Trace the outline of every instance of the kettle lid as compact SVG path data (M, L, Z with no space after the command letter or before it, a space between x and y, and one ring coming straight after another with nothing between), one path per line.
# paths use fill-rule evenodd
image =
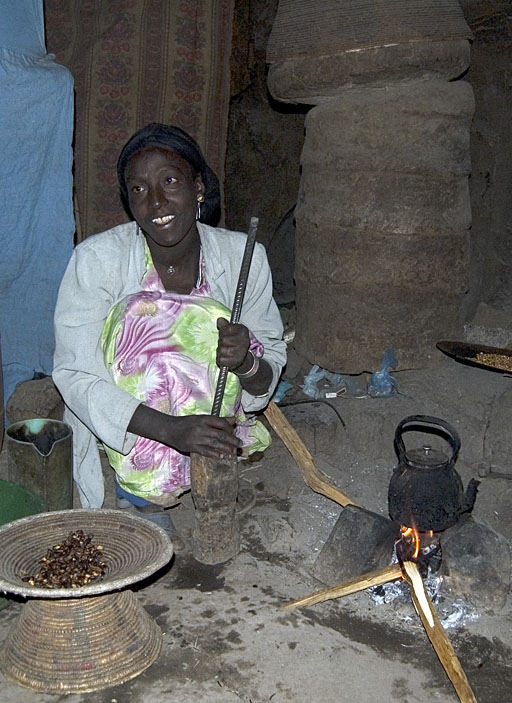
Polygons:
M443 452L433 448L429 445L423 445L422 447L406 451L404 458L407 464L415 468L423 468L428 469L439 468L447 464L450 458Z

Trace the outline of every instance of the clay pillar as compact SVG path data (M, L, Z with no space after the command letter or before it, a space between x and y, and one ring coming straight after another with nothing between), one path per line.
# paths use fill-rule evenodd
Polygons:
M469 231L471 220L468 180L470 170L469 131L474 107L471 85L458 79L469 65L469 32L457 0L432 0L421 6L404 0L350 0L344 3L326 0L314 4L293 0L281 0L268 47L269 89L277 100L315 105L307 114L305 140L301 159L302 173L296 213L296 258L295 273L297 304L296 350L310 361L334 372L355 373L379 369L385 348L394 348L400 368L431 364L437 340L460 335L464 317L464 298L468 288Z

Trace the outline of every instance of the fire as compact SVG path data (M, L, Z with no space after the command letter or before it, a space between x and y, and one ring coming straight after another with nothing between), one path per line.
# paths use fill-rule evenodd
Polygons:
M416 528L414 527L401 526L400 529L401 535L401 539L403 539L409 547L412 552L411 559L417 559L419 554L420 544L419 534Z
M431 539L435 534L432 530L420 533L416 527L401 526L400 531L401 535L398 541L402 543L402 547L406 549L409 559L417 561L421 550L422 554L427 551L425 544L429 541L425 539L427 538Z

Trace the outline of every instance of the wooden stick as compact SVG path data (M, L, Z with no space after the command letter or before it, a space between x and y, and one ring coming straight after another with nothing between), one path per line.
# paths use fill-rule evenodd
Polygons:
M374 586L381 585L399 578L403 578L402 568L397 564L392 564L381 569L370 572L359 577L325 589L317 591L300 599L285 604L279 609L284 610L291 610L296 608L314 604L336 598L345 596Z
M424 627L427 635L459 698L462 703L478 703L466 676L441 623L427 593L417 566L414 562L404 560L402 564L403 574L411 588L412 600Z
M317 468L311 455L295 430L288 421L279 407L272 400L264 412L264 414L271 426L283 442L297 463L305 481L313 491L321 494L342 506L352 505L359 507L357 503L333 486Z

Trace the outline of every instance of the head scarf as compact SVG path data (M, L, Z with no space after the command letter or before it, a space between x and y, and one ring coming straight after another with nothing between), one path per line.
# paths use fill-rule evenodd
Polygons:
M220 216L220 190L217 176L207 164L199 146L194 139L179 127L156 123L147 125L134 133L123 148L119 157L117 167L118 178L123 199L129 210L128 193L125 177L126 168L131 158L139 151L153 147L158 147L173 152L189 163L194 177L200 175L205 187L204 202L201 203L201 212L200 221L214 226L218 223Z

